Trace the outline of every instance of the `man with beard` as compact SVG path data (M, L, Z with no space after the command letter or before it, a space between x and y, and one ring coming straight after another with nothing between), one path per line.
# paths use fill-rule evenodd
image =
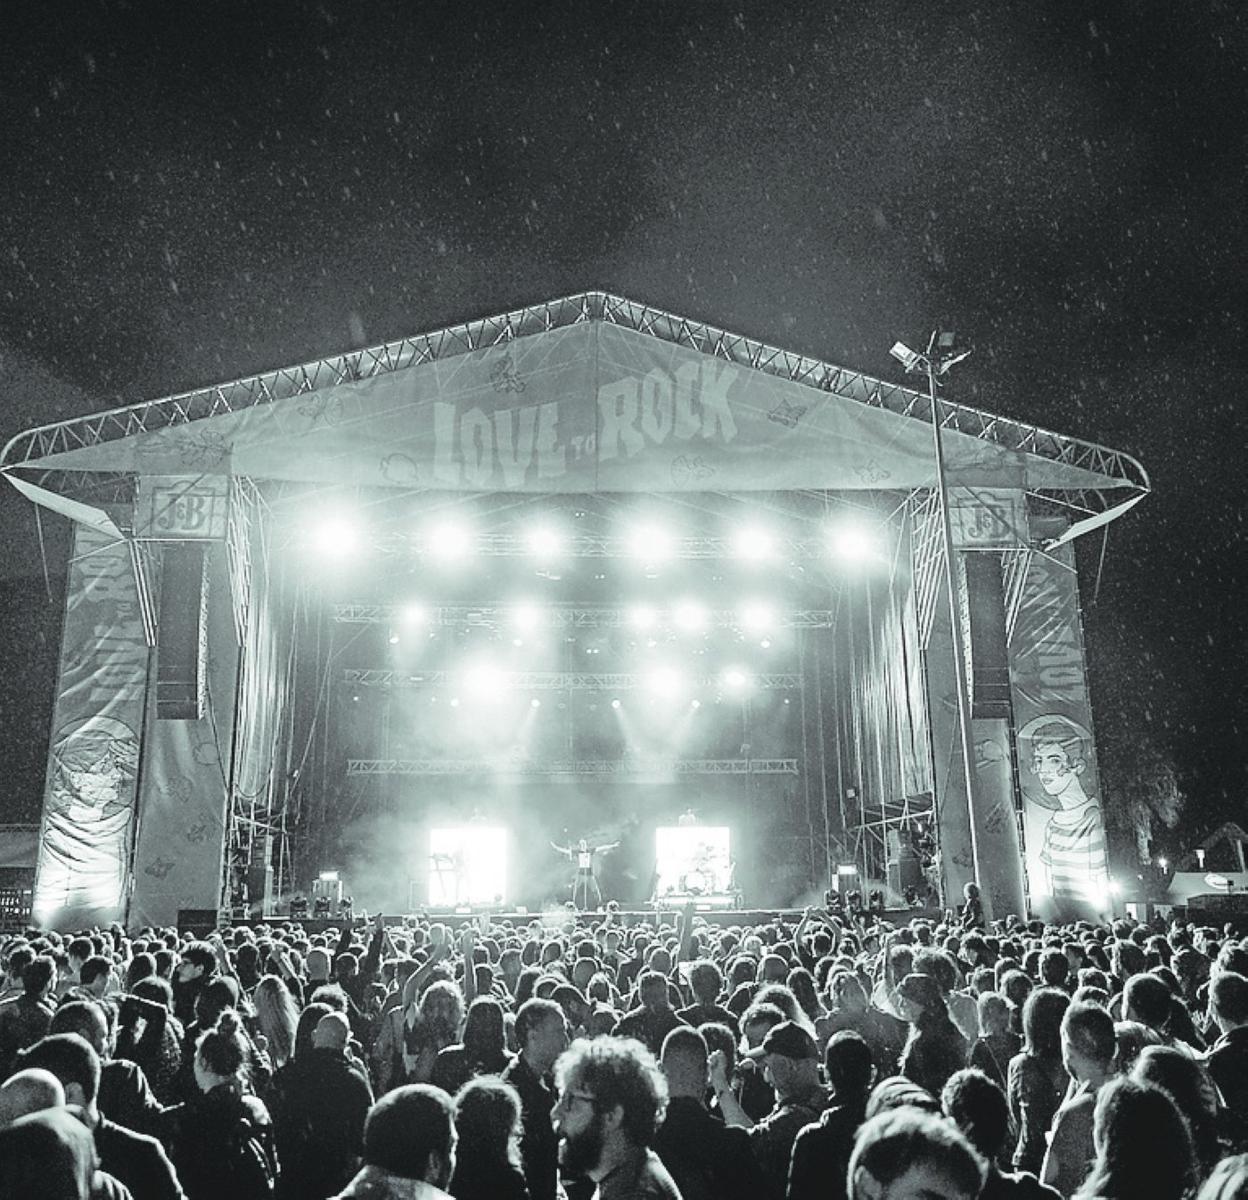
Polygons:
M593 1200L681 1200L680 1192L657 1155L650 1148L667 1105L667 1085L653 1055L637 1040L606 1037L591 1041L579 1040L556 1062L555 1075L559 1098L551 1117L559 1138L559 1161L567 1176L586 1176L597 1184Z

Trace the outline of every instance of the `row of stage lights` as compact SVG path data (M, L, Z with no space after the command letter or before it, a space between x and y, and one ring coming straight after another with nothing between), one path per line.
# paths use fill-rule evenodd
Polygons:
M651 633L666 629L692 635L705 632L718 616L709 606L687 598L666 610L645 604L631 605L624 610L622 622L624 627L638 633ZM756 636L765 635L777 627L778 619L775 607L763 600L744 603L732 613L732 624L743 633ZM505 609L505 622L519 635L534 634L551 626L550 611L536 604L520 602ZM403 630L420 630L430 625L434 609L419 603L409 603L398 610L399 625L392 629L389 638L390 645L400 645ZM770 641L764 637L763 648L768 648Z
M486 538L471 523L455 517L431 521L419 531L413 546L423 557L448 566L463 563L479 554L488 543L494 553L513 553L527 556L541 566L551 566L578 555L627 558L651 568L684 557L726 557L757 568L775 564L796 553L822 555L845 564L866 564L883 558L886 542L882 529L862 519L844 517L823 522L812 540L796 542L759 523L746 524L723 539L683 538L662 522L639 522L626 526L616 538L571 537L562 527L549 523L536 523L513 539ZM343 562L357 558L368 548L369 538L362 524L348 515L339 514L322 517L305 528L306 543L324 560ZM696 554L688 553L691 545L699 548Z

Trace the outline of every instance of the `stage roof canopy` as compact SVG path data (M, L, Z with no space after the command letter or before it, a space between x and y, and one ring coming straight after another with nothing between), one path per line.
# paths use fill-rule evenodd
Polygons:
M781 349L597 290L253 377L32 429L13 438L0 456L0 468L28 494L47 503L47 493L28 485L84 472L132 475L224 476L410 490L544 493L817 490L907 490L935 484L929 398L922 392ZM941 399L943 442L949 481L960 486L1015 488L1063 501L1086 515L1121 511L1149 491L1145 469L1127 454Z

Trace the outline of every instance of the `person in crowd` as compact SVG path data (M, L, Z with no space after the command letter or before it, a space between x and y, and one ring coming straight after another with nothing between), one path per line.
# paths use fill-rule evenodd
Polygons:
M115 1123L101 1113L97 1100L100 1077L100 1059L90 1044L77 1033L49 1034L18 1056L22 1070L44 1070L55 1076L62 1086L66 1103L77 1106L84 1124L91 1133L101 1169L114 1177L136 1197L149 1197L153 1200L185 1200L180 1179L158 1140Z
M406 1077L409 1082L430 1082L435 1062L440 1051L460 1042L464 1013L464 997L460 987L451 980L441 979L431 983L417 1001L410 1005L405 1016L405 1040L404 1057Z
M218 962L215 948L206 941L193 941L183 948L176 967L173 986L175 1009L175 1015L184 1027L191 1025L196 1017L196 1006L200 993L216 976Z
M667 1104L667 1084L652 1053L640 1042L632 1038L605 1037L575 1042L561 1055L554 1069L558 1099L552 1115L559 1140L559 1161L566 1174L573 1178L587 1177L597 1185L595 1200L681 1200L680 1193L667 1170L651 1147Z
M350 1026L346 1015L330 1010L320 1016L313 1031L310 1046L295 1055L273 1089L273 1119L277 1155L284 1168L278 1194L296 1200L327 1197L345 1186L358 1168L363 1145L364 1123L374 1098L363 1067L349 1056Z
M710 1112L707 1103L709 1083L708 1047L703 1031L686 1026L675 1027L665 1038L659 1063L668 1087L668 1106L653 1147L677 1185L683 1200L753 1200L762 1193L762 1181L745 1129L729 1126Z
M66 1108L53 1108L21 1116L0 1130L0 1196L59 1200L130 1200L128 1189L102 1191L91 1134Z
M941 1094L942 1110L958 1127L987 1163L987 1174L979 1200L1062 1200L1057 1190L1040 1183L1030 1172L1004 1173L997 1166L1010 1134L1010 1120L1006 1096L1001 1086L976 1068L965 1068L951 1075Z
M866 1108L874 1076L873 1056L867 1042L855 1032L844 1029L832 1035L824 1051L825 1074L832 1093L832 1101L823 1111L817 1123L807 1125L799 1133L792 1150L786 1196L788 1200L843 1200L847 1195L848 1165L851 1157L856 1133L865 1120Z
M1063 1063L1061 1032L1062 1019L1070 1003L1069 995L1057 988L1042 987L1029 994L1023 1012L1023 1049L1009 1064L1007 1083L1010 1114L1018 1135L1011 1160L1015 1170L1038 1174L1042 1167L1046 1146L1046 1135L1069 1086L1070 1078Z
M1219 1096L1206 1065L1190 1054L1171 1047L1155 1046L1143 1049L1131 1070L1131 1077L1139 1082L1152 1085L1167 1093L1187 1122L1191 1135L1197 1175L1203 1181L1221 1156L1219 1140Z
M860 1131L848 1169L850 1200L978 1200L988 1171L985 1162L954 1123L938 1115L904 1105L869 1118Z
M482 1077L466 1082L455 1097L454 1119L458 1142L455 1169L447 1189L456 1200L530 1200L520 1156L521 1105L519 1095L512 1086L494 1078Z
M677 1016L688 1025L695 1027L714 1022L735 1026L736 1019L720 1001L724 988L724 976L719 966L713 961L702 959L693 963L688 975L690 989L695 1002L677 1011Z
M1099 1005L1074 1001L1063 1014L1060 1031L1063 1062L1074 1089L1062 1103L1053 1119L1040 1175L1041 1179L1065 1196L1071 1196L1089 1173L1096 1155L1093 1137L1093 1121L1096 1102L1100 1089L1116 1076L1117 1039L1113 1019Z
M452 1100L440 1089L427 1085L404 1085L390 1092L371 1107L365 1123L362 1168L335 1200L451 1200L447 1189L456 1169L457 1138Z
M981 1070L1002 1087L1006 1086L1009 1063L1022 1048L1021 1037L1010 1030L1010 1007L1008 1001L999 993L989 990L980 994L977 999L978 1018L980 1034L972 1044L968 1061L969 1065Z
M501 1078L513 1086L520 1097L522 1112L521 1156L525 1178L532 1200L555 1200L558 1192L558 1140L552 1127L552 1113L555 1103L555 1094L549 1078L556 1062L570 1044L563 1011L554 1002L535 997L520 1006L515 1018L515 1035L519 1051Z
M133 1062L139 1066L159 1103L167 1107L177 1102L185 1032L173 1012L173 996L171 984L157 974L140 979L120 1002L118 1013L118 1026L114 1058Z
M1194 1155L1187 1125L1171 1098L1161 1090L1122 1076L1101 1087L1094 1110L1094 1141L1097 1153L1091 1171L1075 1194L1076 1200L1182 1200L1193 1188L1195 1182Z
M900 1073L937 1097L950 1076L966 1064L968 1052L966 1041L949 1017L943 993L936 979L930 975L913 972L903 978L897 988L898 1002L911 1029L899 1065Z
M265 975L257 981L251 993L256 1016L257 1041L263 1037L263 1047L268 1054L274 1071L280 1070L292 1059L299 1015L299 1009L292 994L282 979L274 975Z
M25 965L22 974L22 993L14 999L0 1006L0 1076L8 1076L17 1053L46 1035L54 1013L53 998L57 985L57 971L55 961L50 955L38 955Z
M1214 1169L1196 1196L1196 1200L1248 1200L1248 1154L1241 1154L1223 1158Z
M0 1129L20 1117L46 1109L59 1107L65 1104L64 1088L55 1074L41 1068L24 1068L18 1070L0 1085Z
M220 1014L214 1026L199 1035L193 1060L194 1076L200 1094L166 1113L167 1129L164 1137L188 1200L268 1200L273 1194L279 1167L269 1113L262 1102L249 1091L248 1070L250 1044L243 1031L239 1013L228 1008Z
M749 1130L750 1142L764 1177L768 1195L784 1197L794 1143L803 1127L818 1120L833 1098L819 1080L820 1057L814 1038L805 1027L789 1020L768 1030L761 1044L745 1055L763 1064L765 1076L775 1091L775 1105L772 1112L757 1122L751 1119L734 1096L724 1060L718 1053L709 1062L711 1083L726 1120Z
M480 1075L500 1075L511 1061L507 1052L504 1013L501 1003L493 996L477 996L469 1006L463 1029L463 1042L442 1048L434 1061L430 1082L453 1095L469 1080Z
M1233 971L1222 971L1212 981L1209 988L1209 1008L1217 1036L1207 1055L1209 1071L1220 1092L1226 1107L1243 1128L1248 1130L1248 977Z
M682 1024L682 1020L671 1005L667 978L656 971L647 971L638 976L637 991L639 1004L624 1015L613 1031L615 1036L639 1040L655 1055L659 1054L664 1039L672 1029Z

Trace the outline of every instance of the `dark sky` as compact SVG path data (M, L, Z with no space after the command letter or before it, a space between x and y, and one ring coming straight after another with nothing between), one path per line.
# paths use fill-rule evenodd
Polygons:
M1 431L151 397L598 286L802 351L894 378L888 345L950 325L977 349L953 382L954 398L1135 453L1151 472L1156 494L1110 531L1099 592L1084 594L1101 728L1144 737L1177 765L1197 823L1243 803L1246 771L1243 461L1248 438L1242 362L1248 312L1245 164L1248 160L1248 21L1239 0L945 3L719 2L398 3L81 3L10 5L0 95L0 356L6 379ZM29 506L5 491L0 514L13 545L2 572L33 580L40 570ZM1096 575L1100 540L1082 549L1085 578ZM8 612L0 639L25 641L22 623ZM10 645L10 672L21 669L26 645Z

